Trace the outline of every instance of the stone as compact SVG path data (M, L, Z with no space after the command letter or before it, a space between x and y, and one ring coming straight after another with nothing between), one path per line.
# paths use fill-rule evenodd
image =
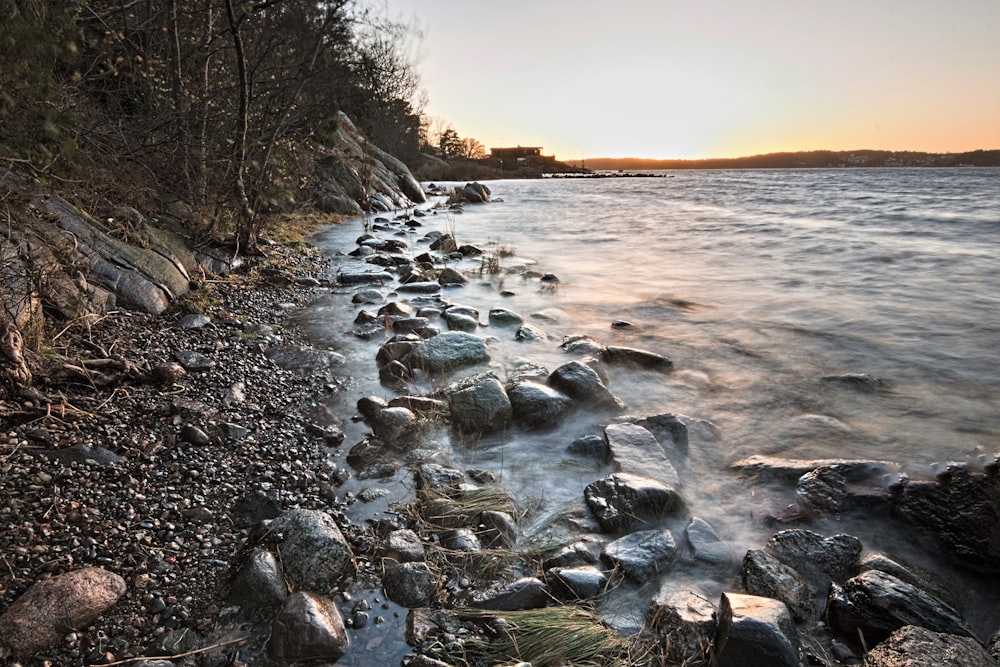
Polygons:
M356 406L360 414L367 420L371 420L375 418L381 410L385 409L388 405L384 399L376 396L364 396L357 401Z
M442 285L463 285L469 282L468 278L458 270L450 267L442 269L438 277L438 282Z
M400 449L408 448L416 442L420 431L419 424L415 414L410 410L404 407L386 407L377 412L369 421L374 435L385 443Z
M630 423L609 424L605 429L605 435L608 445L611 460L619 472L648 476L673 487L680 487L680 478L663 449L652 433L640 426Z
M414 474L417 489L426 490L438 493L457 488L464 481L464 473L457 469L445 467L435 463L425 463L418 466Z
M776 599L785 603L796 620L802 622L812 620L815 613L815 601L810 587L798 572L763 550L749 550L742 561L741 576L744 590L749 594Z
M182 378L186 373L185 369L178 362L164 362L155 365L151 371L151 378L157 384L164 387L169 386Z
M462 434L480 434L491 433L503 430L512 418L512 404L502 384L493 375L480 375L463 384L462 388L449 394L448 399L452 423Z
M695 517L685 526L685 534L693 555L696 560L711 564L721 564L728 563L732 556L732 551L728 543L723 540L709 523L701 518Z
M475 608L502 611L513 611L545 607L549 600L548 589L540 579L533 577L524 577L498 589L479 592L473 596L470 606Z
M178 441L200 446L208 445L211 441L208 435L201 429L193 425L187 424L181 428L178 434Z
M563 342L559 347L564 351L568 353L588 355L598 357L603 353L604 346L590 336L582 335L572 335L564 337Z
M187 372L200 372L210 370L215 364L214 360L199 352L188 350L179 350L174 353L175 360L180 363Z
M608 575L603 571L592 565L582 565L584 566L550 568L546 573L546 582L554 594L561 599L566 601L596 599L604 593L609 583Z
M496 327L508 327L519 326L524 323L524 319L522 315L508 309L500 308L494 308L489 311L488 318L490 325Z
M442 546L451 551L458 552L467 552L472 553L480 551L482 548L480 541L474 531L469 528L456 528L442 533L440 537Z
M860 631L869 645L885 640L892 632L906 625L916 625L933 631L969 637L975 636L967 623L956 610L931 594L884 572L868 570L846 581L843 586L832 584L828 595L827 606L827 618L830 626L850 637L856 637Z
M701 593L676 588L677 582L666 581L652 600L647 615L648 622L656 637L661 638L666 654L666 664L672 665L695 664L710 664L709 651L716 628L717 608Z
M765 550L775 556L782 562L794 568L808 578L817 579L825 584L828 579L840 580L854 571L859 561L862 548L860 540L853 536L842 534L826 537L806 529L788 529L774 534L765 545Z
M918 626L905 626L892 633L889 638L877 645L865 655L862 667L910 667L914 665L933 665L937 667L983 667L996 664L992 657L975 639L944 633L935 632Z
M693 422L697 423L699 421L686 416L667 413L662 413L634 421L635 424L649 430L665 448L668 454L675 454L679 456L687 456L689 447L689 431L688 424Z
M847 481L854 482L876 479L898 472L900 466L890 462L871 460L825 459L791 459L762 455L753 455L733 463L732 467L746 474L765 480L796 480L806 473L821 467L836 466L845 472Z
M522 325L514 332L514 340L521 342L529 342L542 341L547 339L547 335L541 330L530 325Z
M574 408L574 402L567 396L555 389L546 385L526 380L512 383L508 388L507 393L511 403L513 419L524 428L530 430L549 428L555 428Z
M679 551L672 534L668 529L636 531L607 544L602 554L605 559L621 570L628 577L641 584L659 575L667 573L678 559Z
M606 461L609 455L609 451L607 442L603 437L595 435L587 435L573 440L567 448L568 452L578 455L594 459L601 462Z
M491 548L498 548L511 549L516 542L518 535L518 528L513 516L505 512L494 510L485 510L479 514L478 536L482 542Z
M889 383L881 379L868 374L853 373L853 374L832 375L820 377L821 381L836 385L863 393L874 393L879 390L887 388Z
M387 598L404 607L414 608L427 606L433 599L437 592L440 583L437 576L430 568L426 562L420 561L399 563L392 561L384 561L383 587Z
M348 570L354 555L349 545L331 516L319 510L295 509L283 514L273 521L269 527L272 532L281 534L284 538L281 544L281 558L286 576L296 588L325 593L331 590Z
M560 548L543 560L543 568L547 570L556 567L571 567L583 565L595 565L599 563L599 558L596 552L600 545L591 542L579 541Z
M228 597L231 602L252 611L273 609L281 606L289 592L277 558L270 552L260 548L253 550L233 580Z
M125 594L127 587L125 580L117 574L95 567L85 567L36 582L15 600L0 616L0 646L8 649L16 656L26 657L58 645L68 632L87 628L112 607Z
M367 269L349 268L344 268L339 271L337 275L337 282L342 285L383 284L391 282L393 278L392 274L386 271L371 271Z
M382 547L381 556L384 560L400 562L419 562L425 559L424 547L419 536L415 531L408 529L399 529L389 533Z
M600 359L606 363L613 364L625 364L662 373L668 373L672 371L674 366L671 360L661 355L643 350L626 347L608 346L601 351Z
M625 473L616 473L590 484L584 490L585 500L605 532L620 532L645 523L655 521L666 515L674 514L685 506L679 493L672 487L651 478Z
M478 320L473 316L459 312L453 312L450 310L444 312L442 316L448 326L449 330L468 332L475 332L479 325Z
M193 329L199 329L207 326L211 324L211 319L203 314L189 313L178 320L175 325L178 328L186 330Z
M800 654L800 639L790 613L784 603L770 598L723 592L720 603L719 620L714 642L714 647L718 667L801 667L803 663Z
M267 643L267 651L272 659L288 664L298 661L313 660L335 661L346 653L349 642L343 622L337 607L330 598L310 592L297 591L288 597L283 607L272 623L270 639Z
M549 375L548 384L561 391L565 394L591 408L617 413L623 411L625 407L624 403L607 388L596 371L579 361L571 361L557 368Z
M481 338L465 332L451 331L442 333L421 343L404 358L404 363L411 368L421 370L427 373L437 373L450 371L459 368L488 362L490 358L489 348Z

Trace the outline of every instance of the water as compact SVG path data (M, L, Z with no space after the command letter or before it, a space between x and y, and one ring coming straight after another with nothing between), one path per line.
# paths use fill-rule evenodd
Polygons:
M554 368L568 359L557 347L565 335L588 334L602 343L648 349L673 359L676 371L670 376L612 368L607 383L627 404L629 414L680 413L715 425L692 432L689 457L679 463L691 512L708 520L739 554L759 546L775 528L760 519L786 500L779 491L755 488L730 470L732 461L757 453L793 458L838 457L896 461L913 477L927 477L934 461L967 460L1000 451L1000 279L995 257L1000 245L1000 169L888 169L876 170L675 171L658 178L558 179L489 182L497 202L424 218L425 226L409 237L416 253L427 249L416 241L428 228L454 232L460 243L511 247L515 255L502 259L506 275L478 278L465 287L444 292L447 299L487 311L498 306L515 310L549 337L545 342L518 343L507 330L489 329L494 369L501 377L519 357ZM444 432L436 442L464 465L492 469L521 504L534 509L525 531L542 539L550 529L547 519L581 503L583 487L608 472L564 453L568 441L601 428L585 415L543 435L512 432L474 444L455 442ZM392 397L377 381L373 344L353 339L351 288L318 301L301 319L318 343L348 355L346 390L327 404L329 418L352 413L355 399L367 393ZM939 565L901 534L852 516L818 528L857 534L868 548L887 548ZM327 229L315 241L329 250L351 250L363 227L359 221ZM849 373L866 373L884 380L888 390L862 394L821 379ZM691 569L682 574L700 580L709 594L733 585L734 571L706 573ZM559 276L558 290L542 290L537 278L522 278L524 267ZM351 438L363 434L363 426L345 424ZM610 326L620 319L633 325L625 329Z

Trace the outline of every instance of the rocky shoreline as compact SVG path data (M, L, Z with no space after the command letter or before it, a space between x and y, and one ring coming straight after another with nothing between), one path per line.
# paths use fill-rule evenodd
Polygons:
M306 248L275 248L268 263L211 283L195 313L155 316L117 311L62 336L62 359L117 359L118 364L90 365L66 387L62 411L21 404L7 409L0 455L0 656L30 664L228 665L313 663L378 664L379 645L398 641L389 629L405 623L407 665L608 663L643 664L918 664L936 650L969 665L993 664L999 647L985 648L937 578L865 549L860 539L783 524L855 510L892 513L941 538L957 555L992 571L1000 564L996 543L997 462L943 469L936 480L910 482L889 462L747 460L733 474L783 481L801 509L776 518L772 539L741 557L739 584L714 600L683 584L649 591L643 627L609 629L591 610L615 587L637 589L683 560L723 568L734 557L725 541L686 504L676 464L687 455L687 418L668 414L623 418L624 406L600 377L602 364L628 364L650 372L671 373L671 361L652 352L572 338L563 343L569 361L553 371L525 364L506 378L465 370L438 392L410 395L415 379L480 367L490 358L479 315L441 297L441 286L463 284L469 277L453 267L467 260L489 267L489 250L459 245L440 231L422 237L426 249L407 248L398 233L421 226L416 218L380 219L351 252L371 268L333 276L322 254ZM428 428L447 428L471 437L510 427L542 429L578 409L603 415L603 433L566 444L576 455L609 465L587 488L568 540L542 548L520 542L517 506L488 471L460 469L423 441ZM341 390L337 353L313 347L290 315L332 289L353 291L358 312L343 315L370 346L384 386L396 388L396 399L363 398L356 407L372 432L359 442L344 442L344 431L317 416L317 399ZM348 504L359 500L345 480L386 477L402 469L412 471L412 500L389 515L360 522L347 519ZM520 315L499 307L488 314L493 335L533 336ZM831 378L856 390L877 390L876 379ZM540 286L557 284L556 276L529 275Z

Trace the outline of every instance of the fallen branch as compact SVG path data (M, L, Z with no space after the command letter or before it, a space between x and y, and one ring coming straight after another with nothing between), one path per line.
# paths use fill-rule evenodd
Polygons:
M137 662L156 660L167 660L172 661L178 659L200 654L224 647L247 642L248 638L244 637L223 642L186 652L173 655L157 656L141 656L108 663L100 663L104 667L110 667L118 665L124 665ZM95 667L98 663L92 663Z

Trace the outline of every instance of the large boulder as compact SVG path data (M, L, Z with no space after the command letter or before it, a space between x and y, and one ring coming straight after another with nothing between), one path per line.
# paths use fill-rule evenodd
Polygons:
M715 640L715 650L718 667L801 667L803 663L800 654L800 639L791 615L784 603L770 598L732 593L723 593L720 604L719 619Z
M774 534L765 545L765 550L787 565L793 567L805 576L825 585L828 580L838 580L855 571L860 558L862 547L860 540L854 536L843 534L826 537L805 529L787 529Z
M611 459L618 471L650 477L674 487L680 486L680 479L664 450L654 436L646 429L633 423L619 423L608 425L605 429L605 435L608 445Z
M449 394L448 399L452 422L459 431L466 434L479 434L492 433L504 429L508 424L512 415L512 405L500 381L491 375L485 374L474 377L471 381L465 382L461 388Z
M440 334L424 341L406 355L403 361L410 368L423 370L428 373L439 373L487 362L490 358L490 351L484 340L474 335L459 331L448 331Z
M607 388L596 371L580 361L574 361L566 363L556 369L549 375L548 383L565 394L587 406L599 410L617 413L624 409L624 403Z
M507 391L511 403L514 419L526 429L539 429L555 427L573 410L574 404L572 400L564 394L549 386L528 380L512 382Z
M272 623L267 649L271 657L283 664L290 664L298 661L315 660L335 661L346 653L349 642L343 622L337 607L329 597L300 591L289 596L281 610Z
M590 484L584 490L585 500L605 532L618 532L627 530L647 522L652 522L666 515L674 514L685 506L679 493L672 487L654 479L627 473L616 473Z
M983 646L971 638L936 632L917 626L905 626L895 631L888 639L874 647L864 658L862 667L910 667L914 665L933 665L937 667L985 667L997 664Z
M667 664L673 665L694 664L709 664L709 649L717 626L717 609L703 594L678 588L677 583L667 580L654 597L647 612L649 625L657 638L661 638L666 655Z
M424 607L430 603L437 591L440 584L439 578L430 568L426 562L421 561L399 562L386 560L384 564L383 586L387 598L402 606L410 608Z
M284 570L289 580L296 588L325 593L331 590L342 576L346 574L353 558L353 552L331 515L318 510L296 509L282 514L270 524L269 529L274 533L281 534L284 538L281 544L281 557Z
M744 590L749 594L776 599L785 603L797 621L810 621L815 611L815 601L810 587L798 572L763 550L749 550L745 556L742 564L741 575Z
M664 529L639 531L624 536L608 544L603 551L603 557L620 570L628 577L639 583L644 583L660 574L664 574L670 570L679 557L679 550L671 532Z
M28 656L59 644L68 632L87 627L113 606L126 591L126 582L118 575L96 567L85 567L35 583L9 606L0 617L0 658L5 648L15 656Z

